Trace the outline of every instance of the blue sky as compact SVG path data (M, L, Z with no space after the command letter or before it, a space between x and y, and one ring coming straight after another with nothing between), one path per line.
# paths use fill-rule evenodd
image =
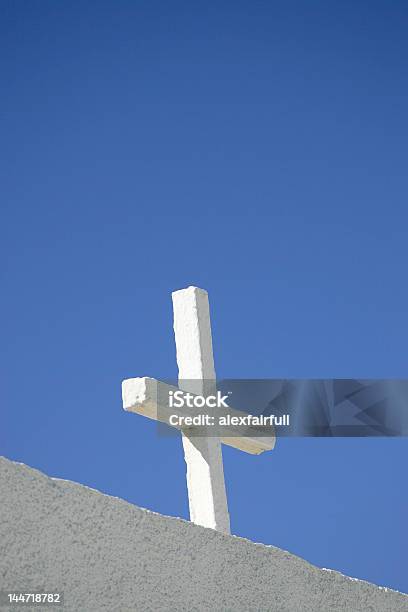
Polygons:
M1 312L2 329L0 453L59 477L75 480L164 514L188 517L184 463L180 439L158 437L154 423L121 410L121 379L133 376L175 377L176 371L170 291L193 284L206 288L210 295L217 374L224 377L407 377L407 190L407 5L402 2L97 2L6 1L1 4L0 34L3 93L1 97L2 289ZM233 533L284 548L316 564L407 592L407 439L281 439L274 452L255 457L225 447L224 459Z

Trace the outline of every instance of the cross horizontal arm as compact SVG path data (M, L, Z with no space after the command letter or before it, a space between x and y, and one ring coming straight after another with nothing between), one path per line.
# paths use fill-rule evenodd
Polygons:
M170 416L184 417L189 416L193 417L197 414L196 409L185 406L182 409L168 406L163 398L168 398L171 391L176 392L178 388L148 377L127 379L122 382L123 410L140 414L154 420L159 420L168 425ZM225 427L225 436L221 438L222 443L251 454L258 454L273 449L275 444L275 436L267 437L257 437L255 428L249 426L245 436L232 436L236 431L232 425ZM222 416L241 417L247 413L230 408L217 408L217 415ZM175 425L176 429L185 430L185 428Z

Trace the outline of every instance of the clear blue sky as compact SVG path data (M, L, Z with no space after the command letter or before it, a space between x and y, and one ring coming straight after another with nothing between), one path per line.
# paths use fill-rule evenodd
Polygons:
M170 291L192 284L207 288L211 298L216 366L220 377L408 377L407 190L408 7L405 2L350 1L342 2L71 2L5 0L1 4L1 170L2 328L0 453L59 477L75 480L155 511L188 518L185 471L180 439L158 437L154 423L121 410L121 379L133 376L175 377L176 371ZM407 592L407 439L281 439L275 451L256 458L226 447L224 457L233 533L283 548L316 564Z

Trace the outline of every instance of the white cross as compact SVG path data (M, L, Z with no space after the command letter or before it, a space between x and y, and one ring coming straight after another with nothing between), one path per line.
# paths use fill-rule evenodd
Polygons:
M238 437L222 437L189 435L189 429L182 428L182 437L185 459L187 466L187 481L190 515L191 522L226 533L230 533L230 524L225 487L221 446L221 442L250 453L257 454L273 448L275 443L275 437L258 437L249 435ZM199 395L210 393L209 384L214 390L216 377L214 366L208 296L205 290L193 286L173 293L174 328L179 376L179 389ZM168 416L176 411L160 403L160 398L169 397L169 391L176 388L147 377L123 380L122 386L123 406L125 410L169 423ZM182 415L195 414L184 409ZM231 410L236 414L245 414Z

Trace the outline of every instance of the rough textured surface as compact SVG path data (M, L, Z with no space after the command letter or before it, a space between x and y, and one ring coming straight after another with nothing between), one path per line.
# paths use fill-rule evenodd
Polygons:
M80 611L197 611L235 611L318 612L375 612L408 611L408 596L345 577L339 573L320 570L301 559L277 548L262 545L193 525L185 521L156 514L74 483L50 478L26 466L0 457L0 589L43 589L65 592L65 610Z

